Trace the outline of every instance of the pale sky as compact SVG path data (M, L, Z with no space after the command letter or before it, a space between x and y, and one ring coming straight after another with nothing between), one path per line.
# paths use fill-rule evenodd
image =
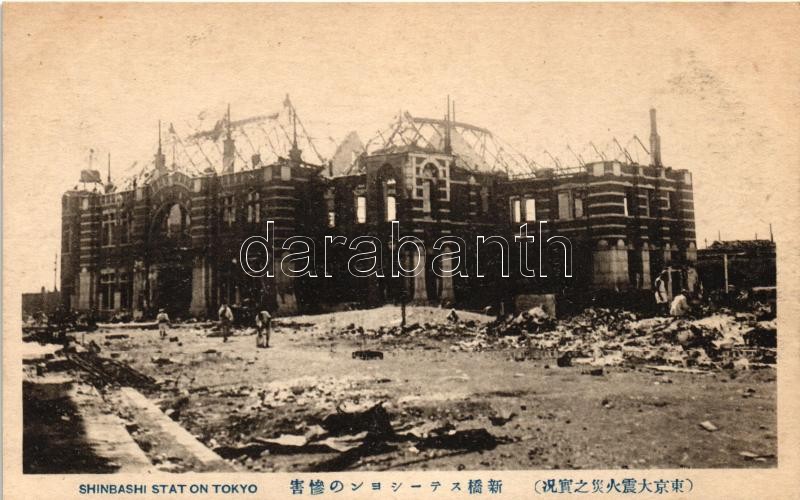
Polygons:
M448 93L457 102L457 119L485 127L541 163L546 163L545 149L572 163L566 144L591 159L589 140L602 147L616 137L625 145L635 133L647 142L649 107L657 107L664 164L693 171L698 246L722 233L723 239L767 238L771 221L778 241L799 227L796 209L800 185L800 64L797 5L465 5L187 5L6 4L4 11L4 277L29 291L53 284L53 258L60 248L60 196L75 185L92 147L103 161L111 151L114 174L154 154L158 119L179 124L194 120L202 110L221 117L228 102L235 118L277 112L287 92L313 137L341 139L353 129L365 140L402 109L419 116L442 117Z

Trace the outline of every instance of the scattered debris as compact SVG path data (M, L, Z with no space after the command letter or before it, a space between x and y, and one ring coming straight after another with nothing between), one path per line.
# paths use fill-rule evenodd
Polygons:
M702 428L706 430L706 431L713 432L718 430L718 427L716 426L711 422L707 420L705 421L704 421L699 424Z
M459 317L455 309L451 309L450 312L447 317L447 320L453 323L457 323L459 321Z
M357 359L368 360L378 359L383 360L384 356L382 352L373 350L360 350L352 352L353 359Z
M151 357L151 362L159 366L162 366L175 363L175 361L170 358L156 356L152 356L154 357Z
M497 415L491 415L488 417L493 426L502 426L514 419L517 413L509 412L503 412Z
M766 461L768 459L775 458L775 454L758 454L748 451L742 451L738 454L746 460Z
M320 423L321 427L335 436L346 434L356 434L360 432L365 431L374 436L389 436L394 435L394 431L392 427L390 417L380 402L366 411L353 413L339 412L328 416Z
M100 357L95 353L86 351L84 352L72 352L66 354L67 359L76 367L86 373L88 379L97 386L114 385L151 389L157 387L154 379L132 368L125 363L117 360Z
M486 450L492 450L499 444L499 440L485 429L468 429L470 430L452 431L442 435L431 436L420 441L415 445L417 449L422 451L435 448L440 449L463 450L475 451Z

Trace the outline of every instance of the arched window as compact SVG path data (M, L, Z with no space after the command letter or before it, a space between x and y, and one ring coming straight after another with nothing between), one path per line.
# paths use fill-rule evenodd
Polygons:
M162 208L154 222L153 230L157 233L160 238L179 240L189 237L189 228L191 223L190 212L188 208L178 203L173 203Z
M175 204L170 207L166 220L166 237L173 238L180 236L183 231L185 225L187 226L180 204Z
M428 163L424 165L421 173L422 181L422 189L423 211L424 213L428 214L432 212L432 200L436 200L438 197L437 187L438 183L439 171L437 167L432 163Z
M327 221L328 227L332 228L336 226L336 212L335 195L335 191L333 187L329 187L326 191L324 197L326 206L327 216Z
M356 223L363 224L367 222L367 205L366 190L363 185L357 187L354 192L355 198L355 207Z
M385 183L385 210L386 220L388 223L397 219L396 208L396 182L394 178L390 178Z
M428 163L423 167L422 174L422 178L438 178L439 174L438 168L432 163Z

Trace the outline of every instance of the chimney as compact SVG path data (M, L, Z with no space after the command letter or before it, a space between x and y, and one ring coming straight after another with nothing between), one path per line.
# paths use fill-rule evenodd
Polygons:
M254 168L258 168L258 167L261 163L261 158L259 153L254 153L251 158L252 162L252 167Z
M230 106L229 103L227 110L226 123L227 121L227 134L223 144L223 168L222 173L225 174L234 173L235 146L232 137L231 127Z
M650 123L651 127L650 142L651 164L658 167L662 166L661 161L660 138L657 131L656 108L650 108Z
M109 151L108 155L107 176L107 182L105 186L105 193L107 194L112 192L115 190L111 178L111 156Z
M450 97L448 94L447 99L447 112L445 116L445 123L444 146L444 153L450 155L448 154L452 154L451 136L450 115Z

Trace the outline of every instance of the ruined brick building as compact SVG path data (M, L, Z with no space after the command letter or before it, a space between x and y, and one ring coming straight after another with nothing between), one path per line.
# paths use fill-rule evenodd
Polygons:
M402 113L387 131L364 144L352 133L327 161L317 152L287 98L282 114L233 122L229 113L209 132L199 132L181 141L170 127L172 162L168 164L160 131L157 151L149 167L126 186L114 187L110 177L101 189L74 188L62 197L62 297L68 307L108 316L122 310L145 317L162 306L175 316L212 316L221 302L267 307L280 313L318 310L344 304L367 305L407 299L417 303L453 303L467 308L510 302L519 294L568 294L574 291L648 289L657 273L668 264L694 263L696 256L691 173L662 165L654 109L651 113L650 164L638 165L621 146L622 158L583 162L572 168L534 166L482 128L457 121L449 105L444 119L424 119ZM278 271L274 278L254 278L241 271L240 246L249 235L265 234L267 221L274 221L275 261L280 261L284 239L302 234L322 244L324 237L371 235L384 240L381 256L385 265L395 252L390 239L392 221L398 221L404 235L414 235L425 243L425 254L404 251L399 258L424 270L415 277L370 276L364 279L342 272L353 252L344 246L332 248L325 262L315 262L319 277L288 278ZM477 272L445 279L433 274L431 266L448 247L434 249L434 242L441 237L462 238L473 256L478 235L504 237L510 248L486 240ZM541 240L558 235L566 237L572 245L544 245L534 278L521 276L515 236L526 222ZM280 134L265 130L264 121L277 121ZM255 145L258 129L271 153ZM564 252L571 252L572 270L564 270ZM336 279L324 278L324 264L334 268ZM501 276L505 265L511 277Z

